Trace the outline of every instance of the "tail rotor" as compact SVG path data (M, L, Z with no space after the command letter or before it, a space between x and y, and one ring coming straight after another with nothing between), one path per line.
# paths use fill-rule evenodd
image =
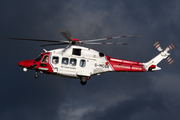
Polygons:
M170 64L168 65L172 65L174 62L174 60L168 56L171 55L167 52L175 48L177 47L172 43L163 51L163 50L160 45L159 42L160 41L156 41L153 45L157 48L158 51L160 51L162 55L166 55L167 57L166 56L167 62Z
M177 47L172 43L164 50L167 52ZM168 65L172 65L174 62L174 60L168 56L167 58L166 58L168 63L170 64Z

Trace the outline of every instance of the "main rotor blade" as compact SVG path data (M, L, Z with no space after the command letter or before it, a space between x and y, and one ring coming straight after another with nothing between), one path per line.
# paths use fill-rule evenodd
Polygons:
M55 44L50 44L40 45L43 46L47 46L60 45L66 45L70 43L57 43Z
M61 33L67 40L72 41L73 41L73 39L69 33L68 31L61 31Z
M83 43L88 42L98 41L105 40L113 39L122 38L129 37L138 36L142 36L140 35L127 35L125 36L120 36L107 38L102 38L98 39L88 40L83 41Z
M128 43L82 43L85 44L117 44L124 45L128 45Z
M50 40L46 40L38 39L33 39L21 38L6 38L4 39L9 39L22 40L34 41L38 41L49 42L65 42L63 41Z

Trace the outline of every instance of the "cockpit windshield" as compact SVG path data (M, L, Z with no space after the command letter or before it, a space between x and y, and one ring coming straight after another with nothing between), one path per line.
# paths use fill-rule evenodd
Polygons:
M40 61L43 56L43 54L40 55L34 59L35 61L40 62Z

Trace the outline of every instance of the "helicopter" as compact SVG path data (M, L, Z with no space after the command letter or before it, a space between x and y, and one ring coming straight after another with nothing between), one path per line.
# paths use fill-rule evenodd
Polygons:
M35 58L31 60L20 61L18 64L21 67L23 67L23 71L25 72L29 69L35 70L35 78L39 78L39 73L43 73L48 74L55 75L63 77L77 78L80 79L80 84L85 85L89 79L93 76L103 74L101 73L114 72L152 72L157 70L161 70L161 68L157 66L159 62L160 62L164 59L166 59L170 66L174 61L169 57L170 55L169 51L175 48L175 46L172 42L164 51L161 47L158 41L155 42L154 45L160 53L149 61L145 63L115 58L110 57L101 52L86 47L80 46L78 45L81 44L114 44L127 45L127 43L99 43L95 41L99 41L106 40L121 38L137 36L141 36L139 35L130 35L113 37L96 39L90 40L86 40L82 41L72 37L71 36L68 31L61 31L61 33L67 40L68 41L48 40L37 39L17 38L7 38L5 39L26 40L31 41L50 42L54 44L49 44L41 45L41 46L64 45L68 45L67 47L63 48L55 49L47 51L48 50L42 49L45 51Z

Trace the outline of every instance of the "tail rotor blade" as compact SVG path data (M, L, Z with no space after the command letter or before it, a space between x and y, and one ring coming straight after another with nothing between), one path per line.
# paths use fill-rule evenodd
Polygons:
M167 52L175 48L177 47L172 43L165 49Z
M167 63L168 61L169 65L172 65L174 62L175 61L171 59L173 58L167 57Z
M163 50L160 45L159 42L160 41L156 41L153 45L157 48L157 50L161 52L162 50L163 52Z

